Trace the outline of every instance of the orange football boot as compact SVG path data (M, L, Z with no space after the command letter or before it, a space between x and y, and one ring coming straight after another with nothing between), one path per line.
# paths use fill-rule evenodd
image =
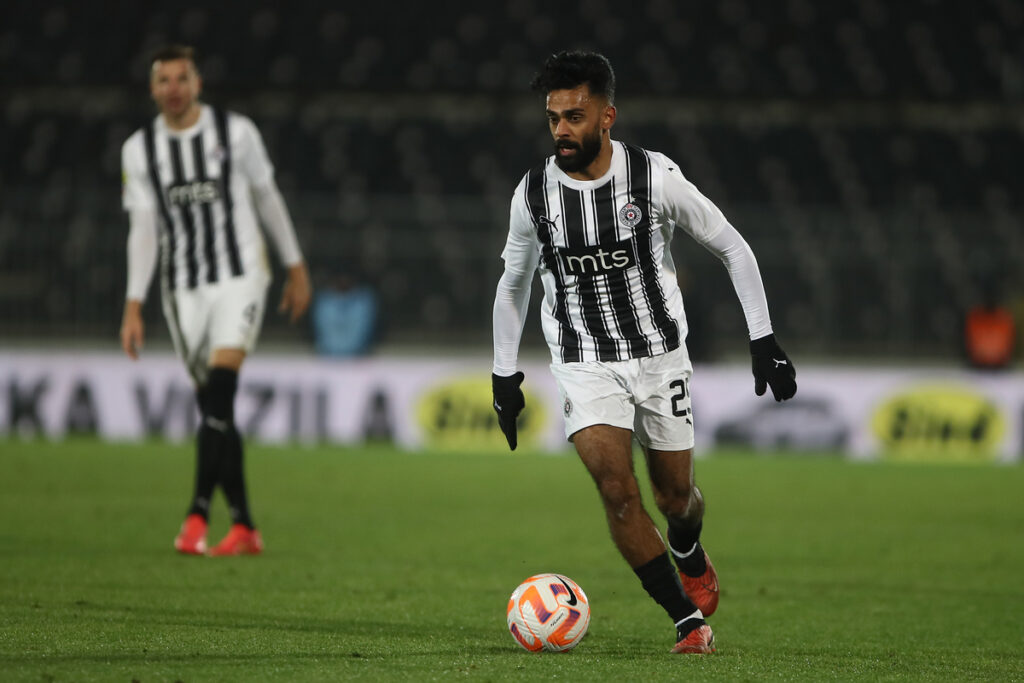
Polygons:
M719 600L719 586L716 572L705 550L704 555L706 563L706 570L700 577L691 577L680 571L679 574L682 585L687 596L703 614L705 618L711 616L717 608Z
M234 524L224 538L208 553L213 556L258 555L263 551L263 544L260 532L243 524Z
M180 532L174 540L174 546L177 551L184 554L199 555L205 554L207 549L206 537L208 524L201 514L189 514L183 523Z
M675 654L709 654L715 652L713 633L709 625L704 624L692 630L677 642L671 652Z

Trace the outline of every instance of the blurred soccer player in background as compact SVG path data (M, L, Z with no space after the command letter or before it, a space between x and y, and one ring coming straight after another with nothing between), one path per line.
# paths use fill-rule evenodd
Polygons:
M183 361L195 385L201 416L197 437L197 465L193 498L174 546L180 553L206 554L210 501L218 484L227 498L233 523L227 535L208 553L212 555L260 554L264 545L249 510L244 475L242 442L234 421L234 404L240 368L257 341L271 276L258 215L288 273L279 308L295 321L308 309L312 287L288 212L274 179L273 168L257 128L248 117L200 103L201 80L191 47L170 45L154 54L151 64L150 91L160 113L126 141L122 149L123 205L129 216L127 292L120 335L123 350L136 360L145 339L141 309L159 258L162 305L176 352Z
M494 339L493 394L500 425L514 451L517 442L516 418L524 406L517 356L534 272L538 270L545 290L541 324L553 358L551 367L561 393L567 435L597 485L614 542L653 599L668 612L676 626L676 653L714 652L713 632L705 620L718 608L718 577L700 542L705 500L695 484L692 452L694 437L689 383L692 367L685 344L687 325L669 244L677 227L724 261L747 319L756 395L770 387L777 402L796 394L795 368L775 340L759 269L750 248L717 207L684 177L676 163L664 155L610 139L610 130L616 119L614 74L608 60L596 53L564 52L548 58L532 87L546 97L546 111L555 154L523 176L511 203L510 228L504 252L504 272L498 283L493 314ZM633 468L632 438L644 448L656 505L668 520L668 548L643 505Z

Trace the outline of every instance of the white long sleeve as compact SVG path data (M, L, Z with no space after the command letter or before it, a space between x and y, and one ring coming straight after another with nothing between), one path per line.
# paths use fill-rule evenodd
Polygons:
M502 255L506 267L497 285L493 313L493 333L494 355L493 373L500 376L509 376L517 371L518 352L529 305L533 277L538 265L539 257L535 233L526 203L524 178L516 189L510 207L510 228Z
M127 242L127 286L126 299L144 301L155 270L158 255L157 222L156 212L152 209L134 208L129 211L129 234Z
M756 259L748 244L717 207L683 176L677 164L663 155L655 155L666 170L663 186L665 209L668 218L721 260L727 269L742 307L751 340L772 334L772 329L766 296Z
M266 230L274 243L278 255L283 265L287 267L300 263L303 259L292 222L283 198L272 177L267 183L253 188L254 203Z
M748 328L749 338L753 340L772 334L772 329L766 296L756 259L748 244L731 224L725 222L713 237L701 242L709 251L719 257L727 269L742 307Z
M533 271L522 273L506 269L497 285L493 310L493 333L494 355L493 373L500 376L510 376L517 371L518 351L530 301Z

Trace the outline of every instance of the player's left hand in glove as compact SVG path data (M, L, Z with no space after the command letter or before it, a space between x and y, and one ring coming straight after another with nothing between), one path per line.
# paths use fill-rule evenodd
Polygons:
M517 446L517 418L525 406L525 399L520 387L524 379L524 373L520 371L511 376L505 377L492 374L493 405L498 417L499 425L506 438L511 450L515 450Z
M792 398L796 394L795 368L786 354L777 343L773 334L749 342L752 359L752 369L755 380L755 395L760 396L765 394L767 386L770 386L774 397L777 402Z

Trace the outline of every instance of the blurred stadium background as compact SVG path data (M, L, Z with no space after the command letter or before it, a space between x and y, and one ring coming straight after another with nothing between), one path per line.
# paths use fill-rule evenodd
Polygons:
M1024 209L1017 166L1024 155L1024 5L1013 0L813 3L809 0L690 2L440 3L411 5L299 2L285 7L239 2L200 4L5 2L0 27L0 159L0 313L4 340L114 344L123 293L126 220L119 207L119 148L124 139L154 112L147 91L146 54L169 40L197 46L208 100L248 113L263 131L318 286L329 287L341 276L373 285L381 299L381 344L485 346L509 199L519 176L551 149L538 103L526 84L545 55L570 46L599 49L610 57L619 78L617 137L670 154L743 232L758 255L779 332L796 355L956 358L962 312L980 296L983 280L997 278L1010 299L1024 294L1016 261L1024 251ZM677 241L697 355L743 351L743 321L721 266L687 240ZM264 341L308 342L309 335L268 314ZM167 339L157 306L150 305L151 335ZM530 344L540 340L539 325L526 325Z
M847 449L862 456L912 442L918 454L1015 460L1024 452L1024 390L1015 373L978 375L964 369L964 312L994 292L1020 321L1024 315L1024 210L1018 166L1024 155L1024 3L1014 0L813 3L809 0L566 2L431 3L401 7L317 1L280 5L231 1L206 4L8 2L0 11L0 379L0 415L8 433L188 436L191 432L190 389L172 357L154 286L150 293L147 362L127 364L116 348L125 279L126 219L120 207L120 144L155 111L148 95L148 55L168 41L196 45L207 100L249 114L263 133L320 294L360 287L376 298L372 359L341 367L318 360L313 316L295 328L269 310L260 350L248 369L239 407L249 437L353 442L380 433L403 444L461 445L502 448L488 401L491 309L512 190L523 173L551 151L541 104L527 84L546 55L565 48L600 49L618 70L616 137L669 154L746 236L758 257L778 334L802 371L799 400L779 413L750 394L745 324L724 268L685 236L673 243L691 329L688 344L703 377L695 390L701 443ZM526 325L523 354L546 421L532 423L537 445L564 447L535 304ZM68 353L27 358L38 349L102 352L88 361Z

